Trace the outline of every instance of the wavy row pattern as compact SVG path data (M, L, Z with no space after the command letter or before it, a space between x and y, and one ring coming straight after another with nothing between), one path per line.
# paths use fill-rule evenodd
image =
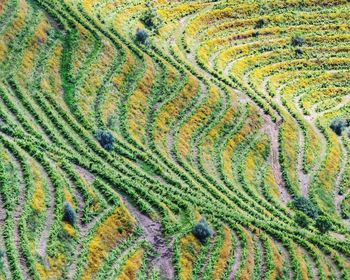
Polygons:
M350 279L350 184L350 141L347 133L337 136L330 127L332 120L349 116L350 38L350 6L347 0L200 1L48 0L1 0L0 8L0 279L335 279ZM292 201L299 197L305 197L333 222L331 231L322 234L314 222L303 229L295 218L297 213ZM204 217L216 232L208 242L201 244L192 232L193 226ZM96 136L98 129L111 132L116 142L111 152L102 148ZM65 220L65 208L69 203L78 221L73 225ZM147 41L144 45L136 38L137 30L145 30ZM158 25L146 23L149 12Z

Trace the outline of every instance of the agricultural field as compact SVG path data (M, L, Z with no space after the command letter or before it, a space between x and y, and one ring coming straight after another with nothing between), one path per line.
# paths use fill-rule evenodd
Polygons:
M350 279L350 2L346 0L187 0L0 0L0 280L55 279L83 280L174 279L222 280L227 279Z

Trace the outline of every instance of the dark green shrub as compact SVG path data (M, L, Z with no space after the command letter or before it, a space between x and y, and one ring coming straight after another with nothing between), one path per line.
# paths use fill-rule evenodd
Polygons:
M319 216L316 220L316 226L321 233L325 233L331 230L333 225L332 221L328 216L322 215L323 216Z
M115 141L115 139L111 132L102 130L98 130L96 133L96 137L102 147L108 151L109 151L113 150Z
M148 42L149 35L148 34L145 30L141 29L138 28L136 32L136 40L142 44L147 44Z
M0 249L0 270L3 269L4 264L3 259L5 255L5 252L4 251Z
M315 205L308 199L304 197L301 196L299 197L294 198L292 203L295 208L300 211L301 211L310 217L310 218L315 219L317 218L319 214L319 210L316 205Z
M295 46L302 46L305 42L304 38L303 38L299 36L294 36L291 41L292 45Z
M295 51L295 53L298 57L299 56L303 55L303 50L299 48L298 47Z
M162 25L162 21L158 15L156 9L150 6L148 8L143 15L142 14L141 20L145 25L147 28L156 30Z
M261 28L267 24L269 22L265 19L259 19L256 23L255 28Z
M193 231L192 231L194 235L200 242L204 243L208 238L212 237L214 233L213 231L208 224L204 219L201 219L199 223L194 227Z
M342 133L348 126L349 125L347 120L340 118L336 118L331 122L330 127L336 134L340 136Z
M300 226L303 228L308 228L312 221L307 215L300 211L297 211L294 217L295 222Z
M76 224L76 215L75 211L71 205L70 203L66 202L64 205L64 213L63 220L73 226Z

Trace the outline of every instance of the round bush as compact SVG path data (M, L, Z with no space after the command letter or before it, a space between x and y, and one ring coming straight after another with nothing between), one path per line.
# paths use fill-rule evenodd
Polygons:
M293 37L291 42L293 46L302 46L305 42L304 38L303 38L299 36L294 36L296 37Z
M147 44L148 42L149 35L148 34L145 30L141 29L137 29L136 34L136 40L141 43L143 44Z
M208 238L213 236L214 232L213 231L208 224L203 218L194 228L193 231L194 236L201 242L204 243Z
M348 121L347 121L344 119L340 118L336 118L331 122L330 127L336 134L340 136L344 130L348 127Z
M111 132L102 130L98 130L96 133L96 137L102 147L108 151L112 151L114 147L115 141L115 139Z
M76 215L75 211L71 205L70 203L66 202L64 205L64 213L63 220L73 226L76 224Z

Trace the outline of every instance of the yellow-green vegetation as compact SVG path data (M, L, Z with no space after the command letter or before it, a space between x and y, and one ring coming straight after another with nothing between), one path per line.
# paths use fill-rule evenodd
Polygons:
M350 4L348 0L188 0L0 0L0 279L26 280L31 279L97 279L204 279L350 279Z

